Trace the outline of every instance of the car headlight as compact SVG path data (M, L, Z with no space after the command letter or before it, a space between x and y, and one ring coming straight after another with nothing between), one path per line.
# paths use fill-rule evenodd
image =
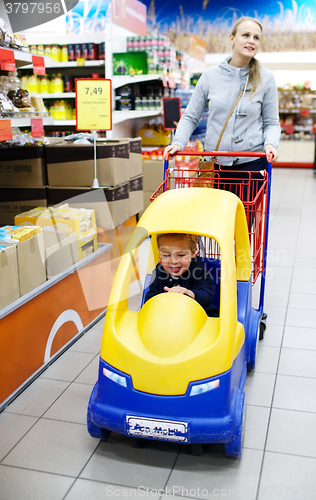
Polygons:
M190 396L193 396L201 394L209 391L218 387L219 387L220 381L221 380L217 379L216 380L204 383L193 385L190 392Z
M106 368L103 368L103 374L108 378L114 382L122 386L127 387L127 382L125 377L123 376L121 376L111 371Z

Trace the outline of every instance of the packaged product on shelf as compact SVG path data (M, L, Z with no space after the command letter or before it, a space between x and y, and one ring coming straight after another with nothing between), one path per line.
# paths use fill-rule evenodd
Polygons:
M171 143L171 130L164 130L161 124L155 125L146 124L139 130L139 134L142 140L143 146L165 146Z
M20 47L16 38L13 34L8 28L8 27L5 22L1 17L0 20L0 46L16 49L20 49Z
M3 91L7 93L11 91L15 91L19 88L20 84L20 80L17 77L16 73L14 72L8 72L8 75L1 75L0 78L0 91Z
M71 62L75 60L74 45L75 44L68 44L68 61Z
M61 51L61 62L68 62L68 44L67 46L66 44L62 46Z
M31 96L31 103L35 110L37 116L47 116L47 111L43 101L42 97L38 96Z
M35 224L43 228L47 231L56 231L63 235L77 234L78 242L79 259L81 260L82 256L82 247L89 243L93 246L94 250L98 249L96 239L97 235L95 213L94 209L76 208L70 207L68 202L58 207L52 207L46 208L42 207L38 207L28 212L21 213L15 217L15 225L26 224Z
M138 53L130 52L124 52L120 53L113 53L113 75L140 75L148 73L147 56L146 52L136 52Z
M18 242L26 241L26 240L31 238L41 232L41 227L37 226L19 226L7 225L0 228L0 240L14 240Z
M61 62L61 49L60 45L54 44L51 47L51 58L56 62Z

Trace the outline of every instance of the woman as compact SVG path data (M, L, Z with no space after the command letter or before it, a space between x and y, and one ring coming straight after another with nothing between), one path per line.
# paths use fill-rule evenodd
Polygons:
M225 129L218 150L222 151L265 152L267 156L271 153L274 162L278 156L277 149L279 141L280 131L277 88L274 77L271 71L260 67L259 63L255 58L260 46L262 31L262 25L255 19L248 17L242 17L235 24L230 35L232 47L232 54L217 66L206 69L200 78L198 82L187 107L179 122L172 144L164 149L171 155L185 148L203 113L208 106L209 110L205 142L205 151L214 151L226 120L239 94L243 92ZM259 171L266 168L266 158L238 157L218 157L223 169Z

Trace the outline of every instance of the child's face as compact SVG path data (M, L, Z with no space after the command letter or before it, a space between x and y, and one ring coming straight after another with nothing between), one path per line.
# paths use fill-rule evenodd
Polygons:
M180 276L188 270L190 266L191 260L196 254L197 250L196 249L193 253L189 245L189 240L182 238L176 239L163 236L159 242L160 245L159 250L160 258L163 269L171 275L176 277Z

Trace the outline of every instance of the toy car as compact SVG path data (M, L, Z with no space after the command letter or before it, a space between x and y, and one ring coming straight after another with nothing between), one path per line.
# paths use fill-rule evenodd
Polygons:
M87 424L90 435L97 438L107 438L112 431L139 439L152 439L191 444L193 454L201 454L203 443L224 443L226 455L241 456L245 416L245 394L243 390L247 369L254 369L261 313L252 307L252 265L247 221L243 204L235 194L223 190L194 187L190 189L171 189L161 194L145 211L134 231L126 251L121 260L113 285L106 315L100 357L99 376L91 395L88 407ZM201 252L206 245L216 248L216 257L204 257L216 285L215 303L219 309L219 317L209 317L198 303L185 295L165 293L153 297L138 310L130 310L128 301L130 281L134 278L139 246L150 236L150 248L144 294L152 272L159 259L156 236L167 232L191 233L199 235Z

